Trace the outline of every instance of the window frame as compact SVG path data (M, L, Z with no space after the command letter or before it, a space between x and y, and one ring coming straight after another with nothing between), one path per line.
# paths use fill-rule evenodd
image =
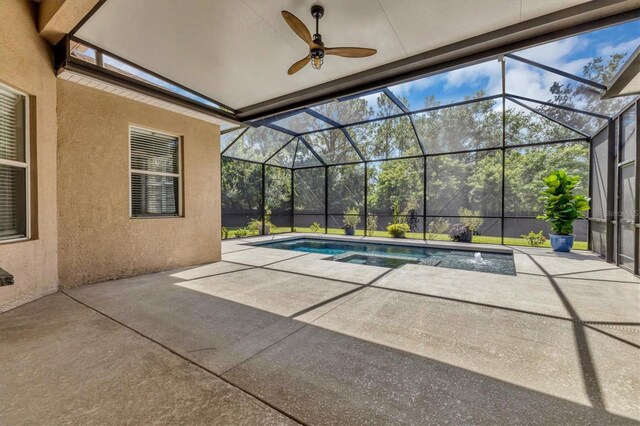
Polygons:
M0 81L0 90L24 97L24 118L23 122L24 134L23 144L24 154L24 162L0 158L0 165L5 165L11 167L24 169L25 175L25 204L24 208L25 236L18 237L14 236L9 236L5 238L0 238L0 245L31 240L32 235L31 201L31 135L30 128L31 124L30 115L30 96L23 92L5 84Z
M128 130L128 161L129 201L129 219L175 219L184 217L183 210L183 156L182 152L183 146L183 139L182 135L137 124L129 123ZM133 215L133 202L132 177L133 173L142 174L153 176L178 177L178 192L177 199L178 205L177 214L149 214ZM132 157L131 153L132 143L132 130L135 129L155 133L170 137L175 137L178 143L177 152L178 173L152 172L132 168Z

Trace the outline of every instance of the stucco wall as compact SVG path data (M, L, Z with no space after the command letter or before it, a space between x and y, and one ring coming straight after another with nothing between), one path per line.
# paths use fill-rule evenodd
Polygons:
M218 126L59 79L58 83L58 258L60 287L69 287L94 282L220 260L220 181L219 130ZM129 212L129 150L128 129L131 124L182 135L183 139L183 170L184 218L131 219Z
M0 311L4 311L55 291L57 287L56 198L56 80L53 70L52 49L37 33L32 2L23 0L0 0L0 14L2 22L0 28L0 81L34 97L31 104L33 116L31 142L36 159L32 163L32 179L34 183L32 190L33 215L32 223L35 227L35 237L30 241L0 244L0 266L16 276L14 286L0 287Z

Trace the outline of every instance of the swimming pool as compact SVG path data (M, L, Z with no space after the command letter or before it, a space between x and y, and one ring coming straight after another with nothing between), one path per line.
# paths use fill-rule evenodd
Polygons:
M263 247L321 254L331 256L334 261L395 268L409 263L448 268L494 273L506 275L515 275L515 267L512 254L481 251L481 252L443 248L438 248L370 242L352 242L348 241L308 238L304 237L288 240L255 244ZM480 253L481 259L476 259L476 253Z

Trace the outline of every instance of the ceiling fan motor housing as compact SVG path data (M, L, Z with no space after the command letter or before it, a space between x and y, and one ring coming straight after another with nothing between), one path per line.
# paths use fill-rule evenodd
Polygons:
M324 13L324 9L322 6L318 5L315 5L311 7L311 14L314 19L319 19L323 17Z
M312 48L310 51L310 55L312 59L315 58L323 58L325 55L324 49L320 48Z

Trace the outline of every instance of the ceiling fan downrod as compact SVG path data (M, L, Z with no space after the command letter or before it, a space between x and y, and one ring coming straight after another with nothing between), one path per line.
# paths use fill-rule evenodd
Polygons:
M320 69L323 63L325 54L324 49L324 44L322 41L322 37L319 31L319 20L324 14L324 8L319 5L314 5L311 9L311 16L315 19L316 23L316 30L313 36L313 41L316 46L312 47L310 50L310 54L311 64L314 69Z

